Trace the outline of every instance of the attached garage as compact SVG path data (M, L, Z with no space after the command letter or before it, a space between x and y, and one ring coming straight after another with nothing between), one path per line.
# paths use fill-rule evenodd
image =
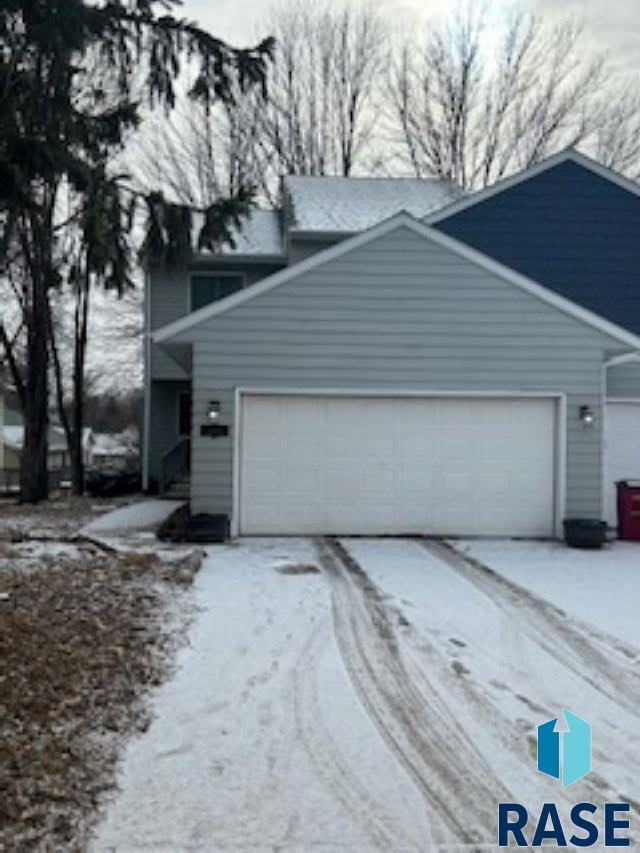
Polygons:
M390 396L310 394L248 394L241 395L239 443L239 532L246 534L405 534L416 533L437 534L553 536L556 522L556 496L561 458L558 442L558 400L543 397L431 396Z
M422 534L550 537L562 535L562 519L600 517L603 504L603 373L608 361L640 350L640 339L452 240L401 214L168 326L154 337L192 375L193 411L191 502L194 512L228 513L233 534ZM215 430L208 429L208 413L212 405L217 417Z
M605 490L606 518L611 526L615 526L617 522L616 482L623 480L640 480L640 400L627 400L623 401L608 401L605 424L606 492Z

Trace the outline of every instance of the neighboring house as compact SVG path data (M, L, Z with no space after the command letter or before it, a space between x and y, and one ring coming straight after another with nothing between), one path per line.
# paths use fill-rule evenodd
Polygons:
M12 430L21 423L20 416L7 405L6 396L0 391L0 491L6 492L17 490L19 483L19 454L12 445L11 438Z
M3 433L5 452L5 469L19 471L21 454L24 443L24 425L14 423L4 426ZM69 457L65 435L63 429L53 426L49 428L48 443L48 470L53 471L58 471L66 468L69 463Z
M0 480L0 486L10 489L17 489L19 485L19 475L21 455L24 444L24 428L21 416L13 410L5 409L5 422L0 433L0 457L2 461ZM47 465L53 481L57 482L62 477L68 474L70 466L70 456L64 430L59 426L53 425L49 427L48 440L48 446ZM86 427L83 431L83 456L86 467L93 464L93 450L94 440L93 431Z
M606 366L640 353L640 332L562 293L550 282L533 279L424 220L440 209L456 211L455 190L444 182L387 179L285 178L283 213L255 212L246 231L254 234L260 221L271 222L271 242L240 245L232 252L197 257L188 271L150 271L147 290L148 331L144 470L148 481L167 487L179 479L187 486L193 510L229 514L234 533L462 534L560 536L564 517L601 517L607 484L602 448ZM592 240L606 253L595 223ZM619 178L606 172L606 180L620 187Z

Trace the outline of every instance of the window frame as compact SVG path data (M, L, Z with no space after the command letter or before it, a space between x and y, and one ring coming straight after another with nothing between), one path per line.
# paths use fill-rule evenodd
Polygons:
M187 297L187 303L188 313L193 313L194 309L193 304L193 282L195 278L233 278L242 280L238 291L246 288L247 284L247 277L245 271L222 270L220 271L195 271L189 273L189 281ZM221 299L206 303L201 308L221 301L227 296Z

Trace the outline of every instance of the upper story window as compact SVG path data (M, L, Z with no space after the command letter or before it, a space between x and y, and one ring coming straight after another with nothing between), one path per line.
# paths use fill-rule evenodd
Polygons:
M244 275L233 273L223 273L201 274L192 274L190 281L191 301L191 310L194 311L206 305L219 300L243 288L245 284Z

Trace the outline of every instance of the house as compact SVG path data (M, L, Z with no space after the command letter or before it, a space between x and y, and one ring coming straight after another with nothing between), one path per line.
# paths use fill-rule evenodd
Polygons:
M9 406L7 398L11 395L0 394L1 399L0 406L0 492L11 493L19 490L19 475L20 459L19 450L15 447L16 435L16 429L21 429L22 420L18 413Z
M184 485L184 469L189 463L192 403L190 373L164 350L150 341L150 332L199 309L210 302L224 298L363 230L406 208L417 218L426 215L457 198L460 192L446 181L415 179L286 177L282 189L283 204L281 210L254 210L235 237L235 247L225 247L217 254L195 253L190 268L179 270L151 269L147 275L145 307L146 342L145 351L145 427L143 439L143 479L148 489L172 487L176 497L176 484ZM188 497L188 492L178 490L180 496Z
M22 416L13 410L5 407L4 422L0 435L0 488L9 491L15 491L19 489L20 466L22 450L24 443L24 428ZM48 435L47 465L52 485L57 485L63 477L68 476L70 467L70 455L64 429L56 425L50 425ZM93 431L86 427L83 431L83 458L86 466L93 464Z
M15 491L19 490L21 456L24 443L24 426L20 423L16 423L18 418L13 412L12 423L4 425L2 433L3 457L4 455L2 474L3 488L8 491ZM63 430L50 426L47 465L51 480L54 485L68 468L68 454L66 441Z
M604 418L615 377L634 373L640 330L581 296L593 285L579 274L570 294L560 286L566 279L519 267L513 255L504 260L495 246L478 246L454 219L474 209L474 197L463 199L444 181L295 177L284 180L282 211L255 211L233 250L194 257L191 267L179 271L149 270L146 295L147 323L144 470L147 484L170 490L181 482L194 510L229 514L234 534L309 534L313 533L561 536L564 517L601 517L611 482L603 452ZM625 192L623 206L640 225L640 200L635 186L570 151L548 164L547 171L566 162ZM606 269L619 269L598 229L610 210L604 202L601 216L583 220L583 241L602 252ZM554 231L572 241L575 231L563 218L592 201L587 190L563 189L578 196L573 205L559 204ZM511 200L513 218L523 217L520 235L507 231L508 240L528 240L534 210ZM503 188L505 194L545 173L540 167ZM553 218L553 191L539 215ZM566 248L566 258L580 254L576 245Z

